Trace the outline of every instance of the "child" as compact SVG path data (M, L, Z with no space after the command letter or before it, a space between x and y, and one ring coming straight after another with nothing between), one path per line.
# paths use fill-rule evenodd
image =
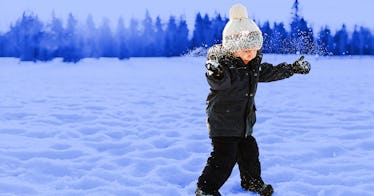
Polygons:
M223 36L222 45L215 45L210 48L208 52L206 65L207 69L206 77L211 91L207 98L207 125L212 142L213 150L201 175L198 179L196 192L196 196L212 195L215 196L220 195L219 188L223 185L230 175L235 164L238 163L241 180L241 185L244 190L252 191L264 196L271 196L273 192L272 186L263 182L261 175L261 171L258 147L255 139L252 135L252 130L256 120L256 110L254 98L256 91L258 82L269 82L284 79L289 77L296 73L303 74L309 73L310 69L310 64L302 57L292 64L283 63L276 66L268 63L261 63L262 55L259 51L262 46L263 40L261 32L257 26L248 16L246 8L240 4L236 4L230 8L230 19L223 31Z

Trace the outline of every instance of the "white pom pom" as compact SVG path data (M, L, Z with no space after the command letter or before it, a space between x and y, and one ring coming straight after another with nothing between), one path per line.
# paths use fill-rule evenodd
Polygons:
M237 4L233 5L230 9L230 20L234 19L241 20L239 19L244 19L248 18L248 15L247 10L245 6L241 4Z

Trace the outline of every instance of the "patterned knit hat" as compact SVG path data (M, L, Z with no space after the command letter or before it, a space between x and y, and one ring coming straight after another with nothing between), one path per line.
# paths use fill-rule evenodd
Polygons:
M241 4L234 4L230 9L230 20L226 25L223 31L223 37L222 44L225 49L232 51L246 50L249 49L256 50L260 50L262 46L263 42L262 32L260 31L259 27L255 24L253 20L249 19L246 7Z

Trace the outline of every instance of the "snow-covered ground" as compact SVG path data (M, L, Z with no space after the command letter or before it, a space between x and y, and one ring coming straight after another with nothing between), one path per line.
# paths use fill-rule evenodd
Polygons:
M211 148L205 123L205 99L209 89L204 76L204 58L182 57L178 58L135 58L125 61L118 61L114 59L84 60L77 64L64 64L58 60L47 63L20 63L15 59L0 59L0 195L119 195L123 196L144 195L160 195L164 196L193 195L197 178L202 170L209 155ZM324 196L341 195L374 196L374 57L320 58L309 56L308 60L313 64L310 75L297 75L282 81L260 84L256 98L258 117L254 132L259 144L264 180L274 185L275 196L314 195ZM238 171L235 167L232 175L220 191L224 195L255 195L241 191ZM264 55L264 61L275 63L295 61L296 56Z

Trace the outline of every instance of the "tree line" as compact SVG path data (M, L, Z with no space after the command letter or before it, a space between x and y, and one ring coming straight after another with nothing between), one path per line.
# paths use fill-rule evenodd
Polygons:
M166 57L179 56L197 48L206 48L221 42L223 29L228 19L218 14L212 17L198 13L195 18L194 30L190 33L185 18L171 16L165 24L158 16L154 21L150 16L148 10L143 20L132 19L126 28L123 19L119 18L115 30L111 29L109 20L105 19L100 25L96 26L92 16L88 16L84 23L79 23L73 15L69 14L65 26L60 18L53 16L50 22L44 23L35 15L31 13L25 13L12 25L8 31L0 34L0 57L15 57L23 61L49 61L56 57L62 58L64 62L76 62L83 58L91 58L110 57L122 59L133 57ZM353 33L349 33L345 25L334 33L326 26L322 28L315 34L304 18L298 14L298 0L293 6L294 14L288 31L284 23L276 23L270 24L268 21L258 24L264 35L263 53L290 54L345 55L374 55L374 39L369 29L364 27L355 27Z

